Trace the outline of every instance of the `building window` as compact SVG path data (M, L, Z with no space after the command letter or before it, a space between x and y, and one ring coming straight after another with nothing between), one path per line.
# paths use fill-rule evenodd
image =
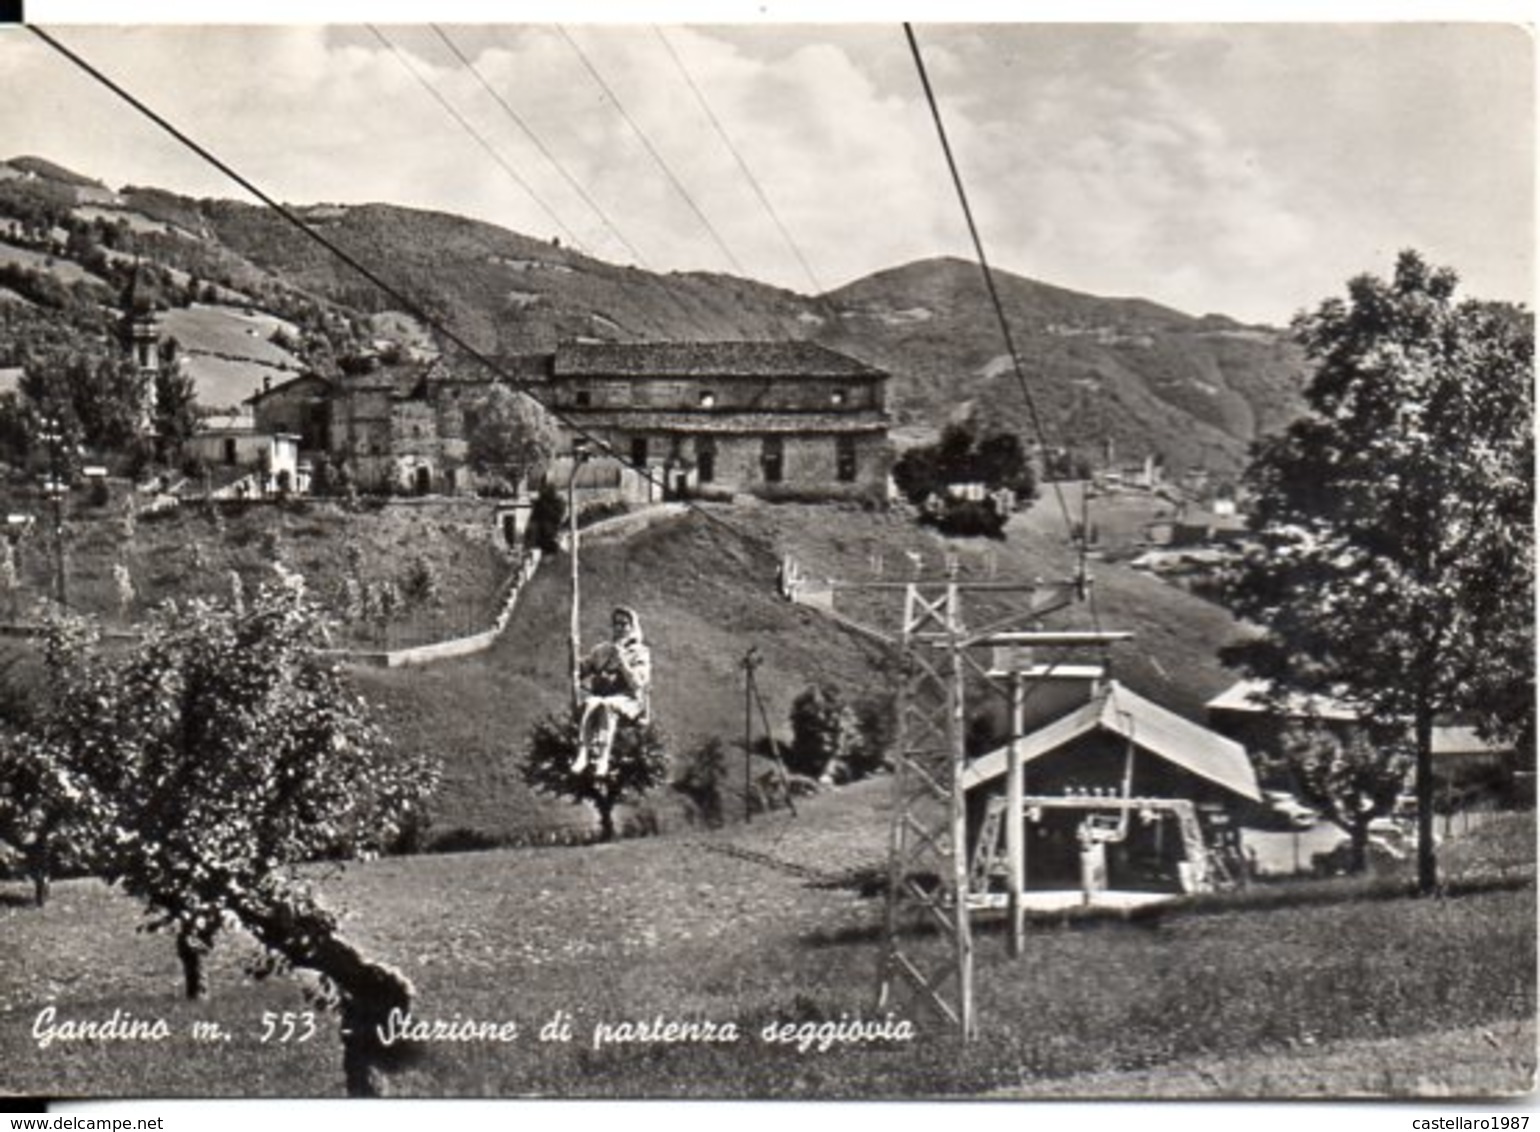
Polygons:
M764 437L762 448L762 464L765 483L775 484L782 482L784 471L784 443L782 438L778 436Z
M853 436L844 435L836 438L836 471L838 482L854 482L857 477L857 457L855 440Z
M226 437L223 444L224 454L224 462L228 465L235 465L237 462L237 442L235 438L231 437Z
M847 397L845 389L836 389L831 393L830 400L832 405L838 407L845 405Z
M591 394L589 390L585 389L577 389L574 393L574 403L576 407L585 408L591 406Z
M631 463L638 468L645 468L648 457L648 442L646 436L636 436L631 439L630 444Z
M704 484L714 482L714 473L716 450L714 439L709 437L702 437L697 441L696 452L698 482Z
M710 390L702 390L699 395L698 402L700 408L707 409L715 408L716 400L714 392Z

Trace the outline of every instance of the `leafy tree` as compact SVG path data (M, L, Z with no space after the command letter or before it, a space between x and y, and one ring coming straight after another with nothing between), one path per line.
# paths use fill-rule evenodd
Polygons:
M155 381L155 410L153 423L158 450L157 459L164 465L196 432L201 422L193 379L180 364L180 348L176 339L170 338L160 347L160 361Z
M623 802L636 800L667 781L668 761L665 737L654 724L639 726L622 720L615 730L608 776L599 779L591 765L580 774L572 771L578 747L578 718L567 714L552 714L539 719L531 730L521 771L525 783L538 792L593 806L600 820L602 841L615 839L614 808Z
M1281 739L1282 750L1301 793L1331 821L1348 833L1350 840L1350 873L1363 873L1368 863L1369 825L1376 819L1391 812L1415 762L1404 728L1357 728L1344 733L1306 723L1287 727Z
M979 477L989 486L1009 488L1019 499L1028 500L1034 498L1037 490L1034 470L1017 434L1002 432L984 436L979 440L973 457Z
M790 711L792 738L788 761L790 768L797 773L832 782L859 745L859 725L854 711L844 703L837 689L830 685L813 684L807 687L794 699Z
M1527 314L1513 308L1454 299L1456 276L1406 251L1389 282L1366 274L1349 282L1347 301L1334 298L1295 320L1294 331L1316 367L1306 394L1310 412L1281 435L1261 442L1246 478L1254 499L1254 540L1227 587L1227 601L1238 614L1265 627L1265 635L1225 654L1257 676L1309 693L1326 693L1346 702L1373 728L1410 727L1416 758L1419 888L1430 893L1437 881L1432 832L1431 737L1439 715L1467 716L1488 736L1518 740L1521 750L1534 748L1533 535L1533 327Z
M30 742L28 735L37 722L43 698L36 679L23 669L19 653L6 659L0 674L0 714L5 726L0 731L0 843L19 857L24 873L32 883L34 903L39 907L47 905L53 877L62 869L78 868L84 859L83 849L88 840L82 826L79 794L73 788L60 750Z
M112 572L119 614L126 617L138 595L133 582L131 572L126 563L121 561L113 563Z
M892 700L885 697L847 703L837 688L828 684L810 684L793 701L790 713L792 739L786 762L793 772L826 782L859 780L883 767L893 736Z
M989 493L1008 489L1020 499L1032 499L1036 493L1035 473L1019 439L1014 434L999 432L979 437L970 425L959 423L946 426L937 444L908 449L898 458L893 467L894 482L912 504L922 507L921 520L950 533L999 536L1007 519L1005 507L994 498L950 499L947 491L952 485L982 484Z
M207 993L201 962L227 924L241 925L264 947L269 958L261 972L300 966L320 974L327 996L341 1008L345 1069L350 1093L374 1093L390 1056L375 1031L393 1009L410 1009L411 986L402 975L368 958L338 933L337 919L318 900L295 866L321 858L343 859L383 851L416 819L436 782L437 768L420 759L392 756L362 702L316 650L323 638L320 614L298 586L268 585L251 594L243 613L205 600L167 608L148 626L140 646L121 660L98 651L84 622L57 621L49 633L47 655L52 702L24 739L30 763L56 777L73 803L72 818L85 828L94 866L106 879L147 904L154 928L173 932L190 997Z
M64 417L69 430L86 446L109 452L124 452L139 438L145 403L143 378L129 359L100 357L68 348L30 357L24 366L19 388L36 413Z
M857 778L867 777L887 766L889 753L897 740L897 723L896 698L889 694L859 699L853 706L859 734L859 741L849 756L853 776Z
M532 398L501 384L492 384L467 411L467 445L470 462L480 472L501 475L514 486L549 460L556 448L557 432L550 414Z
M12 465L20 465L24 463L33 443L31 433L33 422L28 404L14 391L0 393L0 460Z

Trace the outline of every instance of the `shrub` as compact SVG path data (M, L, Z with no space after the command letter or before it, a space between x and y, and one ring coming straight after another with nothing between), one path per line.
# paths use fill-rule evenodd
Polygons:
M724 811L721 785L727 774L727 757L725 748L720 738L713 736L692 750L686 759L685 766L672 784L672 788L692 802L699 817L708 827L717 828L723 823Z
M525 536L528 544L544 553L553 553L559 548L559 537L566 514L566 504L562 497L551 484L543 484L532 505L529 521Z

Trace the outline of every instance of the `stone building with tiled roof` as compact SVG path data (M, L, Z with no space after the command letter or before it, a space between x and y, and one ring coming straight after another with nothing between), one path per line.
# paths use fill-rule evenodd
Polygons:
M554 354L500 358L498 369L544 403L573 436L579 431L606 443L616 458L606 481L618 483L620 496L636 501L671 495L749 493L856 499L886 492L890 459L884 371L809 342L712 342L708 343L579 343L559 346ZM331 377L308 374L265 388L250 399L257 431L300 437L301 458L345 468L354 485L366 492L455 494L476 489L480 481L468 464L467 436L480 397L495 378L489 369L434 360L372 365L368 370Z
M605 442L618 457L655 484L666 484L669 494L735 492L857 497L885 491L890 463L884 371L811 342L711 342L707 343L580 343L559 346L552 361L547 403L568 423Z
M344 467L359 489L369 492L456 494L474 488L478 479L467 465L467 413L493 379L478 372L463 373L439 359L374 366L366 371L326 378L311 373L265 389L250 399L258 430L289 433L301 437L301 452L312 460L324 456L333 466Z

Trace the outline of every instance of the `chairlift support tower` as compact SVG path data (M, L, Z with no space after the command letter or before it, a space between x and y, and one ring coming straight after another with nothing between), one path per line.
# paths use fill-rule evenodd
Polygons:
M1018 670L987 669L973 655L977 649L1005 646L1050 649L1104 646L1133 636L1125 632L1082 631L1048 632L1035 628L1044 617L1068 606L1084 594L1084 574L1067 582L917 582L847 588L903 588L901 645L907 665L899 701L894 811L890 831L885 954L881 967L877 1000L879 1010L898 1004L902 991L955 1026L965 1041L976 1036L965 789L968 676L975 675L1012 703L1012 788L1020 793L1019 732L1025 676ZM1023 607L975 632L966 627L963 605L966 594L1018 595ZM1012 953L1020 950L1022 877L1011 877Z

